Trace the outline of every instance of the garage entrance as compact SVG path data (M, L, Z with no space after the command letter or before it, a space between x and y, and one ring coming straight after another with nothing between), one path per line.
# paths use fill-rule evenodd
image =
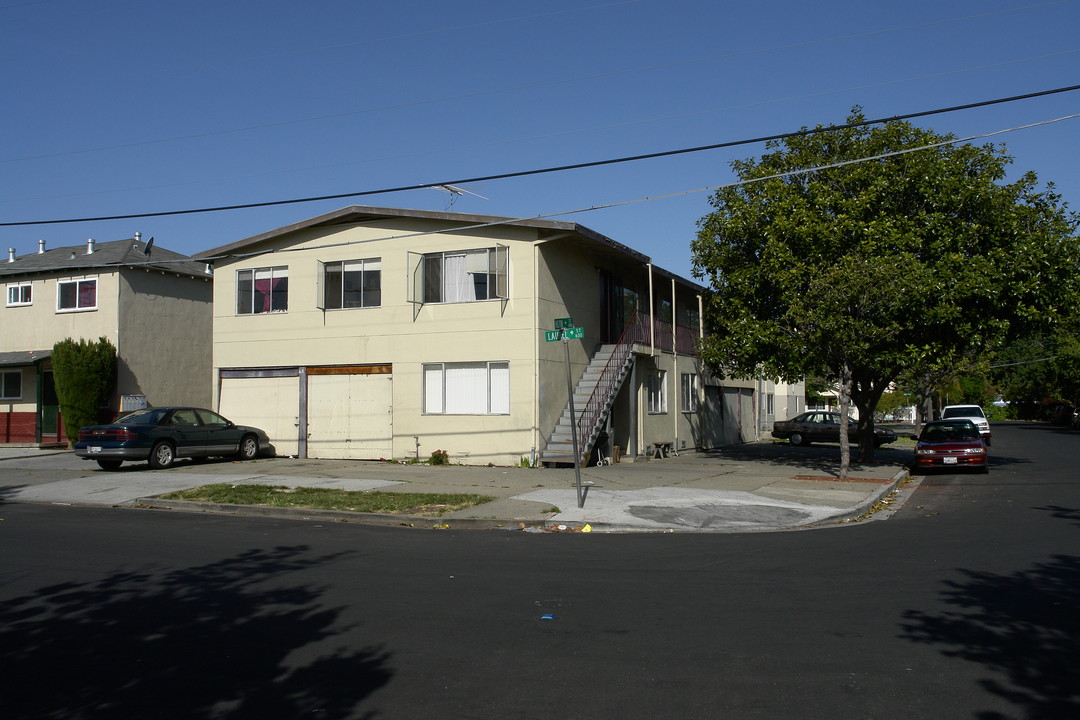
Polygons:
M314 458L385 459L393 457L392 440L392 373L390 365L307 368L307 457Z

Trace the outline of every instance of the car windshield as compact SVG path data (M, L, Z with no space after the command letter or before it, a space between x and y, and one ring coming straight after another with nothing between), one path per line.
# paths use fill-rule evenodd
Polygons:
M961 440L974 440L979 438L978 429L969 421L952 423L937 423L925 426L919 440L923 442L945 442Z
M135 411L118 420L116 424L133 425L158 425L168 410L165 409L153 408Z
M944 411L942 416L943 418L966 417L984 417L984 414L982 410L979 406L965 406L961 407L948 408Z

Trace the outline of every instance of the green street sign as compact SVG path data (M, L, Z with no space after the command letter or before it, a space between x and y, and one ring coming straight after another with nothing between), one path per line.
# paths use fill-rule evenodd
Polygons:
M567 328L565 331L565 337L568 339L583 339L584 335L584 327L575 327L573 328Z
M548 342L553 342L561 340L562 336L562 330L555 330L551 331L545 331L545 340Z
M561 329L572 328L574 323L572 318L559 318L554 320L554 327L557 329Z

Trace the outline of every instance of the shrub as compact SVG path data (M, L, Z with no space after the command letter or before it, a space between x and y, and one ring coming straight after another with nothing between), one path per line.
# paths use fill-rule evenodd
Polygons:
M68 338L55 344L51 356L56 389L65 432L71 442L76 441L80 427L97 424L99 407L106 404L115 384L116 372L116 349L107 338L101 337L98 341L75 340Z
M443 450L436 450L431 455L429 461L430 465L449 465L448 453Z

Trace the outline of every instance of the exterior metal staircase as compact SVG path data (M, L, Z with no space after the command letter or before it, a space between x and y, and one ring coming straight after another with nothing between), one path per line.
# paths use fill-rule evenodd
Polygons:
M616 396L633 367L634 356L632 351L634 344L641 341L643 324L635 317L627 326L617 344L601 345L594 354L575 387L573 395L576 418L571 418L569 401L563 411L540 458L540 462L546 465L570 465L574 464L572 430L572 423L576 419L581 464L586 464L597 438L604 428Z

